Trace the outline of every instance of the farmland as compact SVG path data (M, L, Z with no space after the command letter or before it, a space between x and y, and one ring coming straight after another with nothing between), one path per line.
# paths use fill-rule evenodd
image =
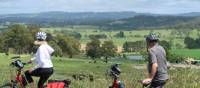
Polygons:
M46 78L47 74L44 68L52 67L51 61L45 59L52 58L54 73L48 80L70 80L71 82L69 88L109 88L112 84L113 80L111 76L111 66L115 64L119 64L121 71L118 79L126 86L123 88L149 88L141 86L141 80L145 84L145 79L151 77L155 81L163 81L161 80L156 80L156 77L160 77L158 79L164 78L163 73L164 75L167 69L169 78L163 88L200 88L200 10L197 8L200 4L199 0L137 0L89 0L91 1L83 0L4 0L0 0L0 68L0 88L1 88L3 84L10 82L12 86L19 82L23 76L21 77L21 73L15 74L22 71L22 75L27 69L33 75L40 75L40 78ZM24 62L28 62L35 56L36 63L20 63L20 61ZM34 81L34 85L37 85L39 78L33 77ZM38 66L34 73L31 68ZM20 58L11 58L14 56L20 56ZM32 88L29 84L26 88ZM159 82L159 87L163 84ZM160 46L156 46L158 42ZM56 87L61 86L56 84ZM17 63L12 63L14 61ZM45 85L49 82L47 81Z
M93 63L91 59L82 53L72 58L62 57L53 57L54 68L55 70L53 76L49 79L70 79L72 82L70 88L106 88L111 85L112 80L106 73L110 66L115 63L121 63L121 67L122 73L120 78L124 83L127 88L140 88L142 87L138 80L144 79L147 71L146 66L146 61L139 61L129 60L124 58L118 59L109 59L109 63L105 63L102 59L97 58L97 63ZM194 57L199 60L198 48L196 51L195 49L191 50L185 49L184 38L185 36L183 32L182 38L177 35L173 34L175 31L171 29L167 30L139 30L127 31L123 31L125 36L122 38L116 37L114 36L121 31L110 31L100 30L96 27L90 26L78 26L72 28L68 27L60 28L41 28L41 30L45 31L54 35L61 33L64 29L64 31L76 32L81 34L80 43L83 44L90 42L89 35L100 34L104 34L108 37L100 40L103 41L112 40L116 46L122 46L124 42L129 41L144 41L144 36L152 32L160 35L161 40L166 40L173 44L170 52L174 53L174 54L186 57ZM198 88L200 85L200 78L198 75L200 71L198 65L194 68L186 67L187 68L177 67L172 67L169 71L170 78L167 83L165 88ZM7 56L3 54L0 54L0 66L2 67L0 70L1 72L0 76L3 80L0 81L2 83L8 82L9 78L9 68L8 66L11 61L9 58L13 55ZM199 30L189 30L189 36L193 38L197 38ZM22 61L28 61L28 58L32 58L29 54L27 55L22 55ZM80 79L75 79L72 75L84 75L84 77ZM34 65L27 65L25 69L28 69ZM179 43L179 47L175 46ZM36 77L35 80L39 80ZM125 54L130 54L129 52ZM92 81L90 77L92 77Z
M200 51L199 49L191 49L193 50L185 49L179 49L178 50L174 50L170 51L173 52L173 53L181 56L194 58L199 59L200 59L200 53L199 55Z
M60 58L54 57L53 59L54 67L55 71L53 76L49 79L71 79L72 83L71 84L71 88L107 88L110 84L111 86L111 79L110 77L106 75L106 73L110 66L111 65L115 63L121 63L121 67L122 73L120 79L125 83L126 87L127 88L141 88L141 86L138 82L138 80L145 78L146 66L144 62L140 62L125 60L112 60L108 63L107 64L103 62L100 60L97 61L97 63L91 63L90 64L91 60L86 58L84 59L72 58L74 59L64 58ZM200 85L200 79L198 75L200 71L196 69L184 68L174 68L169 70L170 78L168 82L167 83L165 88L198 88ZM1 80L2 78L1 83L7 82L5 81L9 79L9 70L8 65L11 60L9 59L10 57L3 54L1 54L0 57L1 75L0 73ZM81 80L76 80L71 76L75 74L93 75L94 81L90 81L88 77L85 77L85 78ZM26 56L22 56L22 61L26 62L28 60L26 59L30 57L31 56L27 55ZM29 65L24 69L28 69L28 68L33 65ZM39 79L34 79L37 80Z
M81 44L85 44L90 41L89 37L87 36L92 35L100 34L104 34L108 37L105 39L100 39L103 41L108 40L112 40L116 46L122 46L124 42L129 41L139 41L144 40L144 36L152 32L160 35L161 40L172 41L174 45L179 44L181 47L182 49L185 45L184 44L184 38L179 38L179 35L172 33L179 32L172 29L168 29L152 30L137 30L127 31L123 31L125 36L124 38L113 37L121 31L113 31L99 30L99 28L94 26L76 26L72 28L69 27L57 28L41 28L42 30L47 31L53 33L58 32L62 30L71 31L80 33L82 37L81 38L80 40ZM189 36L193 38L198 38L198 36L199 30L186 30L189 32ZM181 36L185 37L187 35L183 33L182 34Z

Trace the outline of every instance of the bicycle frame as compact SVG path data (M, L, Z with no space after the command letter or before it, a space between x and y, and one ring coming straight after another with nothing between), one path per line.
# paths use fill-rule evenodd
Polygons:
M118 79L114 79L113 82L112 86L108 88L118 88L119 86L119 85L118 81L119 83Z
M10 83L7 83L0 87L1 88L5 87L16 88L25 88L25 86L27 82L23 74L22 75L23 68L26 63L22 63L21 61L17 59L18 60L13 61L10 65L10 75L11 79L10 77ZM15 68L14 75L13 72L12 67L13 68Z
M26 81L23 74L22 73L22 69L17 69L19 70L16 70L14 78L11 78L11 87L14 88L25 88L25 83L23 82L27 82Z
M25 88L24 85L24 83L23 83L25 79L23 79L23 77L21 73L22 71L21 70L17 72L16 79L17 83L19 83L19 85L21 88Z

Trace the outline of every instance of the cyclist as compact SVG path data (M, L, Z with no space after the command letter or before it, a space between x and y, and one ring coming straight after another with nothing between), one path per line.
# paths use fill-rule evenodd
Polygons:
M53 73L53 65L51 59L51 55L54 51L54 49L50 46L48 44L46 40L47 36L48 35L44 32L39 32L35 35L36 41L35 40L34 44L39 46L39 48L38 48L34 58L31 59L32 62L34 60L36 62L36 66L32 68L25 72L25 76L30 85L31 88L35 88L33 81L32 76L40 77L37 87L38 88L43 88L43 86L44 84Z
M163 87L168 79L167 65L166 54L165 49L161 46L158 44L159 38L154 34L150 34L146 37L147 47L147 51L149 56L148 59L148 74L149 72L148 78L147 78L143 80L142 79L142 84L145 85L149 85L150 83L150 88L163 88Z

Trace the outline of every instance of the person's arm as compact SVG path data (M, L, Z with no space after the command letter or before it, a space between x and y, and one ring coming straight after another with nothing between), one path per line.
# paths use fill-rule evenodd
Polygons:
M152 64L151 73L149 73L149 78L152 79L153 79L157 71L158 64L156 63L154 63Z
M155 52L153 50L149 50L150 57L151 61L150 59L150 64L152 64L151 69L150 67L151 71L149 74L149 78L152 79L153 79L157 71L158 64L157 63L157 58Z
M155 54L152 50L148 50L149 54L150 58L149 56L150 62L148 63L152 65L151 66L150 70L152 70L148 73L148 75L149 73L148 78L144 79L142 82L143 86L144 85L150 84L155 75L157 71L158 64L157 63L157 59Z

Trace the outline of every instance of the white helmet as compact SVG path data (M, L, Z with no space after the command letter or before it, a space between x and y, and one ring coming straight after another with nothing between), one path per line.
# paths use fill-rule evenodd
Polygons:
M38 34L37 32L35 36L37 40L41 40L42 41L46 40L47 36L48 35L44 32L38 32Z

